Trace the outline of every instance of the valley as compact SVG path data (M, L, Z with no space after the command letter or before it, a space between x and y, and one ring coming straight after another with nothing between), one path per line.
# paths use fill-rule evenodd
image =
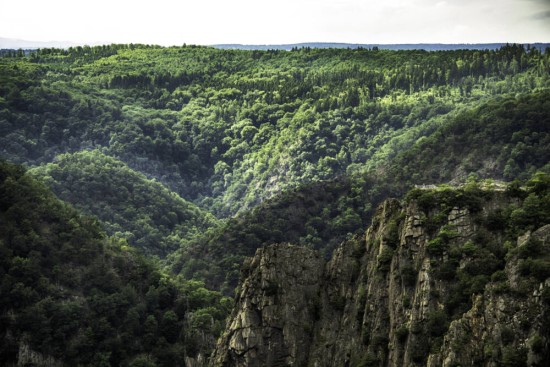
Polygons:
M550 52L536 47L508 44L489 49L456 49L443 51L293 47L290 51L223 49L200 46L165 47L137 44L117 44L93 47L45 48L26 53L4 52L0 58L0 156L2 160L0 203L2 262L0 356L7 365L78 366L335 365L371 366L426 365L542 366L549 360L549 339L542 326L548 322L546 228L550 221L548 194L550 169ZM301 330L282 303L303 310ZM479 345L468 344L465 329L479 332ZM459 213L468 223L468 234L456 233ZM511 306L496 315L491 309L504 302ZM291 275L297 289L282 290ZM481 326L473 321L482 314L490 321ZM494 181L502 181L505 189L491 190ZM418 185L431 185L429 190L414 189Z

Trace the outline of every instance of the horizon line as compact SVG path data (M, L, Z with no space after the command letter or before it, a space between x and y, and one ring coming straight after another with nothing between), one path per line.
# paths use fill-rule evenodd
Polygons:
M104 46L116 44L137 44L164 47L175 47L187 45L206 46L216 47L223 46L281 46L304 45L316 44L325 45L343 45L366 46L374 46L427 45L440 45L444 46L451 45L484 45L507 44L518 44L522 45L543 44L550 44L550 41L537 41L527 42L505 41L477 42L431 42L427 41L417 42L394 42L390 43L376 42L324 41L277 42L275 43L253 43L231 42L209 43L190 43L184 42L180 44L169 44L138 42L110 42L96 41L90 42L60 41L56 40L40 41L16 38L4 37L0 36L0 44L4 42L9 43L25 43L29 45L21 45L31 48L40 48L39 46L45 44L53 44L64 45L64 47L91 46Z

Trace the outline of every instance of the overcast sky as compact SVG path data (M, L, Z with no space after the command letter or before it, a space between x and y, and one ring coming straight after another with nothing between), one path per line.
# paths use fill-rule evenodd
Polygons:
M312 42L385 43L427 43L550 42L550 0L191 0L17 0L0 0L0 37L15 38L36 41L71 41L81 43L146 43L166 45L231 43L265 44Z

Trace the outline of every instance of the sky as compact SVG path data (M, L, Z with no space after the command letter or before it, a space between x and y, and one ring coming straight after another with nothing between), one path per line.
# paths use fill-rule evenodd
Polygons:
M93 44L102 43L141 43L167 45L198 44L206 45L226 43L255 44L277 44L307 42L383 43L389 44L408 43L473 43L512 42L519 43L550 42L550 0L192 0L0 0L0 37L37 41L64 41Z

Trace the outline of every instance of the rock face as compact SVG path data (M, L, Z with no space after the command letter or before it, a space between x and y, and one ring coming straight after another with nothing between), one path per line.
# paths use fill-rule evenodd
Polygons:
M219 365L251 366L282 366L306 363L315 319L317 313L320 285L319 280L322 276L323 262L317 253L308 249L285 244L259 249L256 255L244 264L245 281L241 284L236 304L224 341L227 345L227 349L221 351L214 358Z
M254 257L245 263L234 310L210 360L212 366L499 366L550 366L549 346L550 338L550 280L543 281L525 275L525 252L521 248L535 242L539 249L547 253L550 247L550 226L546 226L521 238L517 245L503 242L505 229L488 220L510 201L501 194L495 194L480 207L471 205L437 206L427 209L414 200L404 205L396 200L388 200L379 209L365 235L352 238L341 245L327 263L312 249L283 244L259 249ZM512 247L506 255L505 246Z
M42 367L62 367L62 363L56 360L50 356L45 356L37 352L32 350L29 345L25 343L21 343L19 347L17 367L33 366Z

